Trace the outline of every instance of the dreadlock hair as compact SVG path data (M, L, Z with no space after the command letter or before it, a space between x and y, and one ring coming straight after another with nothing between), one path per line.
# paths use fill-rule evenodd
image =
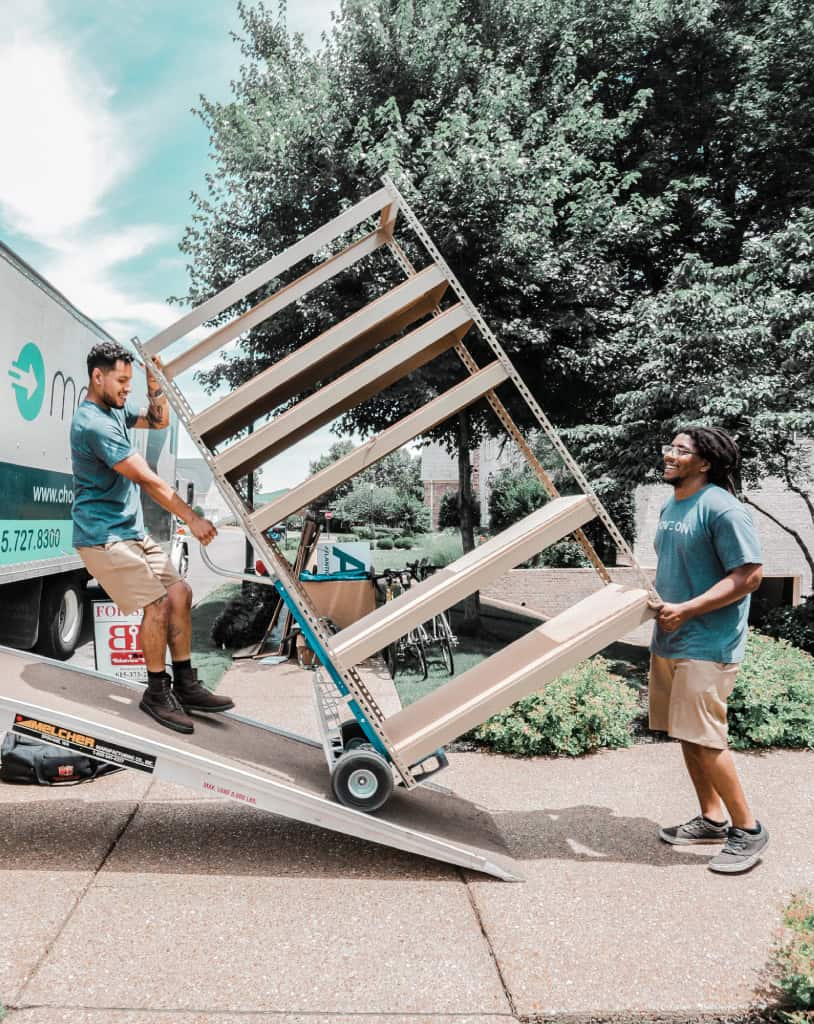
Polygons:
M677 433L684 433L692 439L700 456L710 463L709 482L718 485L734 495L740 488L740 468L741 460L739 448L733 438L722 429L715 427L692 426L680 429Z

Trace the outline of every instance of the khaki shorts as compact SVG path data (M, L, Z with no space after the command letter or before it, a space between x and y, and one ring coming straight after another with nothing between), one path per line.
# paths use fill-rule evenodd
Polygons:
M740 665L736 663L722 663L690 659L668 659L651 653L649 684L649 724L651 729L667 732L671 737L715 749L728 748L727 700L733 689Z
M169 587L181 580L164 550L147 535L143 540L112 541L104 545L77 548L77 552L88 570L125 614L129 614L148 605L165 596Z

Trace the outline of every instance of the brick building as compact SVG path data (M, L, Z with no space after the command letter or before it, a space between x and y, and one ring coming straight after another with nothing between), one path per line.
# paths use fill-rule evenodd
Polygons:
M424 504L429 508L432 520L433 529L437 529L441 501L445 493L458 491L459 486L457 457L449 454L444 447L438 444L430 444L421 450L421 476L424 492ZM504 443L503 438L486 440L471 454L472 470L472 489L480 508L481 523L488 526L488 502L493 476L502 467L513 463L522 458L511 443Z

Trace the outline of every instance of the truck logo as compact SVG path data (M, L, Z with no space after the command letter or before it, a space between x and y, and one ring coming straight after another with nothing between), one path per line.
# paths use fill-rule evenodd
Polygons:
M18 408L24 419L31 421L35 419L41 410L45 394L45 369L43 357L36 344L29 342L24 345L16 361L12 365L9 372Z

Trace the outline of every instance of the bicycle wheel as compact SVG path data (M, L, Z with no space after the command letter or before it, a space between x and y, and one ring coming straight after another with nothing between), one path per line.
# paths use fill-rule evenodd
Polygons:
M444 664L444 665L449 676L453 675L454 669L454 661L451 646L447 638L441 638L439 644Z
M427 662L423 647L420 643L416 642L405 645L404 651L407 668L421 676L422 680L426 680L428 673Z
M396 673L397 659L396 643L391 643L385 648L381 652L390 675L394 678Z

